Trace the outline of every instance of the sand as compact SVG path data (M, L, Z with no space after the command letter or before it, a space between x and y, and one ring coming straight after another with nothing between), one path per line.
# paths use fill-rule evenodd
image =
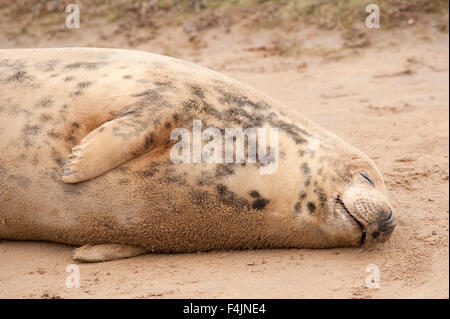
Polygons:
M133 258L97 264L79 264L81 288L66 288L66 267L70 264L72 247L53 243L0 240L0 298L425 298L449 298L449 292L449 77L449 34L437 30L431 22L390 30L372 30L367 42L342 47L344 40L339 32L334 30L325 31L307 27L301 32L285 33L275 30L246 31L244 27L237 27L226 33L220 28L209 30L189 41L181 29L162 31L137 44L133 43L122 33L114 37L106 26L100 34L78 30L70 36L31 38L23 36L11 40L0 34L0 48L29 47L90 46L131 48L172 55L215 69L260 89L353 144L373 158L384 175L399 224L388 242L369 251L351 248L318 250L292 249L235 251L188 254L149 254ZM281 55L278 39L298 39L306 49L293 55ZM380 288L366 288L366 267L372 264L380 268Z

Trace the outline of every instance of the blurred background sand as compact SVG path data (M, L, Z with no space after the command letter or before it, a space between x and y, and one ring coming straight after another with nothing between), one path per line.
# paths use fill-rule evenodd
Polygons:
M97 264L81 264L81 289L65 289L66 266L71 263L71 247L52 243L0 241L0 298L129 298L440 298L449 298L449 101L449 67L448 2L437 0L407 0L376 1L381 7L381 29L365 28L365 6L371 1L353 0L318 1L232 0L216 1L198 0L182 1L156 0L134 1L116 0L74 1L81 10L81 29L67 29L65 7L73 1L0 0L0 48L86 46L137 49L181 58L224 73L260 89L348 141L374 159L384 175L398 219L398 226L389 242L370 251L354 249L304 250L289 249L215 252L192 254L151 254L129 259ZM366 268L370 263L380 267L380 289L366 289Z

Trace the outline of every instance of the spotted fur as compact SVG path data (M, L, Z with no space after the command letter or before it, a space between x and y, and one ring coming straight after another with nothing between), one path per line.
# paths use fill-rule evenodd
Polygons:
M97 244L119 244L142 248L149 251L182 252L203 250L278 247L322 247L355 246L359 244L360 230L354 222L338 217L333 209L333 198L353 182L352 177L362 169L370 173L379 191L385 193L382 179L373 162L360 152L334 135L290 110L261 92L221 74L177 59L135 51L100 49L67 48L61 49L0 50L0 238L52 241L74 245ZM192 120L201 120L204 127L217 127L223 132L226 127L275 127L279 129L279 167L274 175L259 175L258 165L249 163L229 164L174 164L169 158L171 130L178 127L192 128ZM367 201L358 201L366 212L371 210ZM61 169L64 164L65 175L61 177Z

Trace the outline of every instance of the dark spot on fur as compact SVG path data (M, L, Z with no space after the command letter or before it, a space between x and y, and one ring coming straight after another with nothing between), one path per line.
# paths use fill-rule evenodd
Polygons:
M129 184L129 180L127 179L121 179L118 181L119 185L127 185Z
M81 63L78 62L78 63L69 64L64 67L67 69L77 69L81 67Z
M154 134L152 133L148 133L150 134L146 135L145 140L145 144L144 146L146 150L154 141Z
M269 120L270 124L274 127L279 129L284 132L293 139L296 144L302 144L307 143L307 140L302 136L310 136L310 134L304 130L299 128L299 127L294 124L288 123L284 121L280 120Z
M159 87L164 87L166 88L171 86L171 82L169 81L155 81L154 84Z
M190 87L192 94L196 96L201 99L204 99L205 97L205 96L202 89L197 85L190 85Z
M62 166L64 163L64 159L62 155L54 148L52 148L51 153L52 159L56 162L58 166Z
M317 195L318 193L319 201L320 205L322 209L325 209L326 207L327 201L327 197L322 188L317 188L316 191Z
M53 120L53 117L51 115L43 113L42 115L41 113L40 120L45 123Z
M313 213L315 211L316 207L316 205L312 202L308 202L307 206L310 213Z
M70 70L79 69L94 70L98 68L98 67L107 64L103 62L77 62L71 64L65 65L65 68Z
M203 179L198 179L196 183L198 186L203 186L207 184L207 182Z
M40 127L37 125L32 125L26 124L22 131L26 136L34 136L40 133Z
M223 114L217 110L211 105L207 103L203 100L199 100L198 98L193 98L195 99L190 99L184 102L183 103L183 107L186 112L194 111L197 112L206 114L220 120L223 118Z
M143 97L155 99L159 99L161 97L159 92L157 90L153 89L148 89L148 90L135 94L130 95L133 97Z
M76 143L76 140L74 136L72 135L68 135L65 139L67 142L73 145Z
M159 170L159 164L157 163L153 163L151 164L145 168L145 170L139 171L138 170L137 175L142 178L146 178L153 177Z
M264 198L257 198L252 204L252 208L258 210L260 210L264 209L269 202L270 201Z
M138 175L143 178L147 178L152 177L155 175L156 171L152 170L146 170L138 172Z
M312 177L311 174L311 170L306 162L302 164L301 167L300 166L302 172L305 176L306 177L304 185L307 186L309 186L311 182Z
M72 76L66 76L64 79L64 81L69 82L73 80L75 78Z
M5 81L10 82L22 82L26 80L28 80L31 78L27 75L26 71L18 71L16 72Z
M312 177L310 176L308 176L305 181L304 184L305 187L308 187L310 185Z
M121 78L126 79L130 79L133 77L130 75L125 75Z
M251 100L245 96L236 92L232 92L231 90L227 90L226 85L221 87L217 87L216 90L221 96L218 101L223 104L227 104L236 106L240 108L248 105L254 109L254 110L267 109L270 107L264 101L256 102Z
M249 193L251 197L255 198L259 198L262 196L255 190L251 191Z
M62 134L52 131L51 131L47 133L47 136L53 139L58 139L61 135Z
M218 197L219 201L226 205L235 207L240 208L244 208L249 206L249 204L246 200L239 197L234 193L229 190L228 189L225 185L221 184L219 184L216 188L218 195Z
M294 218L300 213L301 213L302 206L301 202L297 202L294 207L294 209L292 213L292 217Z
M301 169L304 175L307 176L311 175L311 170L306 162L301 165Z
M78 83L77 87L80 89L86 88L90 86L92 83L93 82L82 82Z
M53 101L50 97L46 97L42 99L41 99L36 103L35 107L38 108L51 108L53 105Z
M171 123L167 121L167 123L166 121L164 125L165 127L166 128L170 128L171 127Z

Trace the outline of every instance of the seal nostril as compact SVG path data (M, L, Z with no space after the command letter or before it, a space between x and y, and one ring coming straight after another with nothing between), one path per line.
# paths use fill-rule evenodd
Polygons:
M384 223L392 219L393 217L393 212L394 211L390 210L387 211L383 209L379 211L379 224Z
M384 233L387 234L391 233L394 229L396 225L396 221L390 216L388 219L378 224L378 230L379 230Z
M387 220L391 220L393 217L393 211L391 210L389 210L389 216L388 214Z

